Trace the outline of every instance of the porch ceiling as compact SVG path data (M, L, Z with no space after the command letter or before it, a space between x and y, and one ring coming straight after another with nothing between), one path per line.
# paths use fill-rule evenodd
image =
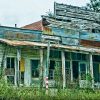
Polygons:
M71 51L78 51L76 52L80 51L87 52L95 53L99 53L100 55L100 48L99 47L97 48L91 47L87 47L83 46L85 47L81 46L72 46L57 44L50 44L50 47L55 48L59 48ZM4 39L0 39L0 43L4 43L8 45L15 46L37 46L42 47L46 47L49 45L47 43L37 42L21 41L13 40Z

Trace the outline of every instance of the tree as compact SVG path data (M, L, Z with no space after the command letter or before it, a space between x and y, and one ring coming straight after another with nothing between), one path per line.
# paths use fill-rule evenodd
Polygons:
M96 12L100 12L100 0L90 0L90 3L87 4L87 8L92 10Z

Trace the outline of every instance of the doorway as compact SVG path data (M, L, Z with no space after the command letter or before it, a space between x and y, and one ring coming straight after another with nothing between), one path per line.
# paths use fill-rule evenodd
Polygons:
M78 61L72 61L73 74L73 77L74 81L77 81L79 76L79 72L78 68L79 64L78 66Z
M54 60L50 60L49 73L49 80L53 80L54 78L54 73L55 65L55 61Z

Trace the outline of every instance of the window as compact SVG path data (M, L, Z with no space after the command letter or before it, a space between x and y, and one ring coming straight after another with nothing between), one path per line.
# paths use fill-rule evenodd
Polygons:
M100 62L100 56L98 55L93 55L93 61L96 62Z
M49 79L54 79L54 72L55 66L55 62L56 61L50 60L50 64L49 71Z
M80 72L81 80L86 80L86 64L84 63L80 63Z
M98 63L93 63L93 68L94 74L93 72L94 76L94 81L96 82L100 82L100 64Z
M78 53L72 53L72 59L75 60L79 60L86 61L87 59L87 55L86 54Z
M14 84L14 77L15 73L14 69L15 65L15 58L11 57L7 57L6 60L6 66L5 73L7 76L7 82L11 84Z
M6 64L7 68L14 68L14 58L12 57L7 57L7 59Z
M65 58L66 60L70 60L70 52L65 52Z
M100 33L100 30L98 29L92 29L92 33Z
M39 60L31 60L31 68L32 74L32 78L36 78L39 77L39 69L38 68L39 64Z
M49 74L49 79L53 80L56 76L60 76L58 77L62 76L60 75L62 70L61 71L62 66L61 68L62 64L61 61L51 60L50 61Z
M92 33L96 33L96 30L94 29L92 29Z
M61 52L60 51L50 50L50 57L53 58L61 58Z
M65 61L65 66L66 78L68 81L71 77L70 76L71 73L69 72L71 72L70 67L70 62L69 61Z
M72 58L73 60L77 60L77 53L70 53L72 54Z

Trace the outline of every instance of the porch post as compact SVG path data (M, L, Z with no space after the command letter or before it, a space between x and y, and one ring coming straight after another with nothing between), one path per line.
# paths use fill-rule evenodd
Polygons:
M94 82L93 69L93 60L91 52L89 55L90 59L90 73L92 80L92 88L94 88Z
M72 61L71 59L70 63L71 75L71 82L73 82L73 69L72 65Z
M43 50L44 49L40 48L40 72L39 70L40 74L40 88L44 87L43 86Z
M71 82L73 82L73 69L72 62L71 51L70 53L70 63L71 75Z
M16 83L18 87L20 84L20 73L19 64L20 66L19 62L21 58L21 51L18 47L17 50L17 61L16 66L17 64L16 69Z
M62 63L62 69L63 81L63 90L66 86L66 82L65 71L65 55L64 51L61 51Z
M49 70L48 72L49 68L50 60L49 62L50 49L50 41L48 41L47 49L47 53L46 66L46 75L45 80L46 90L46 94L48 94L48 78Z

